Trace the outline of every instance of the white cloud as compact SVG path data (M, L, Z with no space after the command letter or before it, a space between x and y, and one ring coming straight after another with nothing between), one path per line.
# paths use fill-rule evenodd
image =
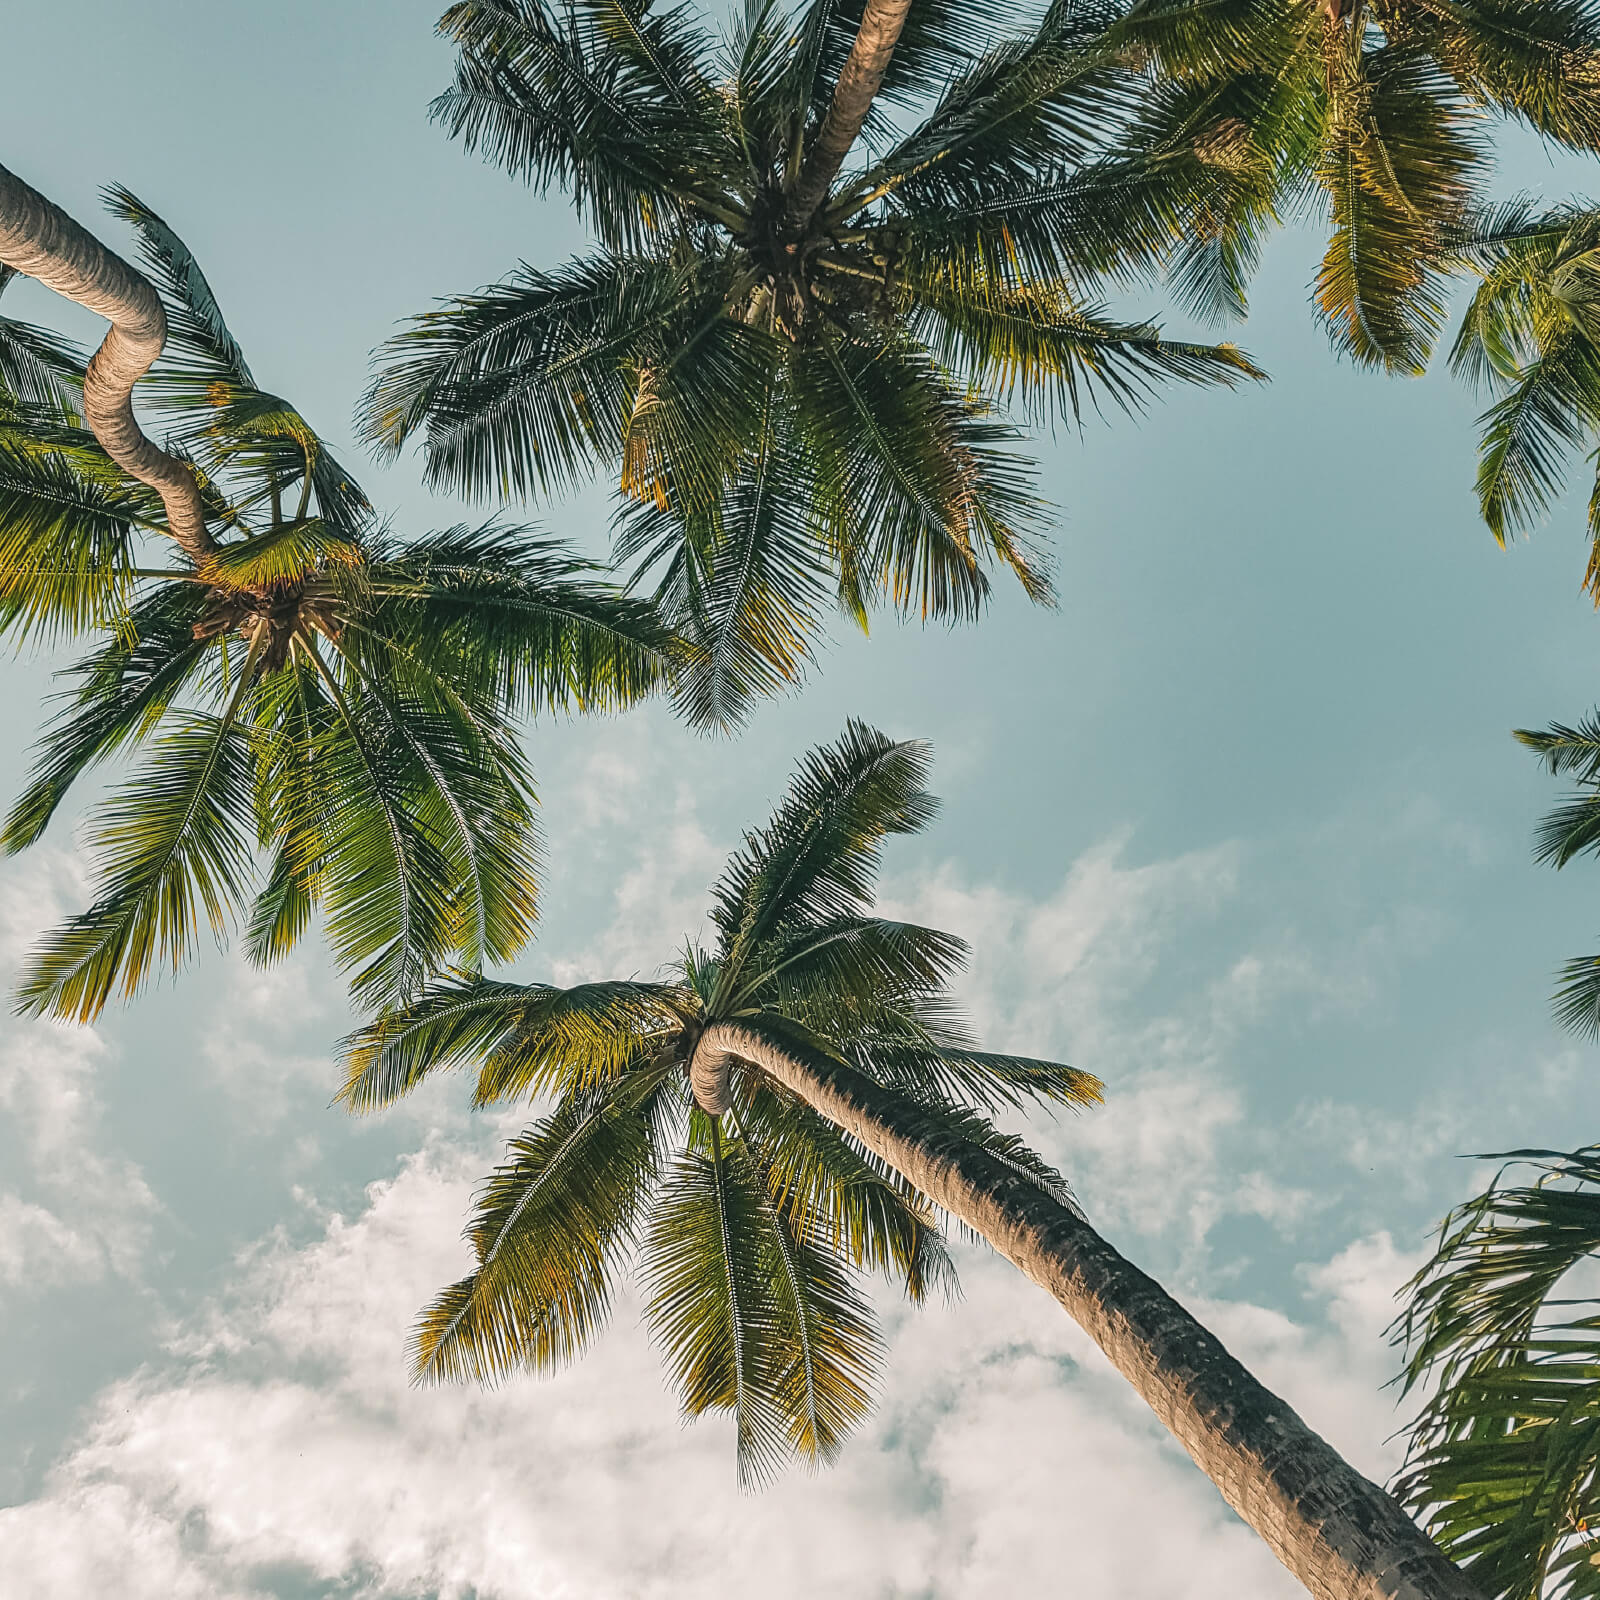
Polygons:
M969 1251L965 1302L915 1313L891 1308L892 1362L878 1417L834 1471L813 1479L795 1474L761 1497L735 1491L730 1430L716 1421L682 1427L630 1306L580 1365L551 1379L512 1382L498 1391L408 1389L403 1378L403 1337L415 1309L464 1264L459 1237L477 1159L440 1144L373 1188L358 1216L327 1216L319 1239L298 1249L278 1234L241 1259L231 1288L175 1336L164 1362L111 1385L37 1501L0 1513L0 1533L19 1600L76 1600L98 1572L120 1571L119 1593L250 1595L274 1569L369 1596L621 1597L853 1594L933 1600L1052 1587L1131 1600L1285 1600L1297 1590L1058 1308L997 1258ZM1306 1273L1312 1299L1331 1308L1311 1326L1237 1301L1202 1308L1232 1346L1362 1464L1380 1463L1389 1420L1377 1391L1373 1320L1406 1265L1378 1238Z
M0 1106L14 1154L6 1164L9 1182L0 1191L0 1284L12 1291L33 1293L116 1274L129 1278L137 1273L158 1205L138 1166L117 1151L108 1131L97 1081L113 1054L96 1031L47 1021L15 1022L0 1043ZM61 915L61 897L75 888L75 863L61 851L46 851L0 884L0 972L9 976L10 964L31 945L40 928Z
M409 1112L426 1145L349 1218L317 1211L280 1227L239 1258L226 1287L173 1329L163 1358L103 1388L36 1499L0 1513L0 1545L22 1553L27 1600L74 1596L114 1582L128 1595L265 1595L289 1575L367 1597L676 1597L831 1593L922 1600L1045 1587L1131 1599L1284 1600L1298 1591L1059 1309L1001 1262L972 1253L961 1306L891 1314L892 1363L878 1416L830 1474L792 1477L757 1499L735 1492L730 1428L718 1421L683 1429L631 1304L583 1363L553 1378L479 1390L412 1391L404 1381L404 1338L416 1310L466 1263L458 1232L484 1164L484 1124L469 1133L449 1080ZM1215 935L1248 890L1254 858L1235 845L1135 867L1115 840L1075 862L1039 900L964 881L952 868L896 884L887 908L964 933L978 950L967 993L981 1031L996 1044L1080 1060L1109 1078L1106 1108L1033 1128L1108 1228L1178 1248L1184 1284L1209 1283L1213 1297L1185 1296L1247 1362L1368 1471L1388 1470L1390 1356L1378 1333L1407 1262L1377 1233L1303 1273L1303 1314L1216 1296L1206 1243L1223 1217L1252 1217L1289 1236L1328 1202L1304 1182L1303 1154L1351 1137L1338 1102L1296 1121L1293 1140L1265 1141L1233 1059L1241 1041L1296 1008L1363 1005L1396 942L1340 960L1255 920ZM632 850L605 924L555 968L558 981L655 969L680 933L697 928L726 848L707 834L692 796L681 794ZM262 980L234 965L206 1023L216 1077L268 1132L326 1056L296 1050L296 1027L330 1028L335 1003L291 968ZM81 1100L54 1099L31 1115L39 1163L95 1128L94 1041L79 1033ZM75 1259L53 1224L82 1232L33 1196L18 1199L16 1236ZM579 828L593 847L615 820L602 807ZM1372 1149L1404 1141L1366 1118Z

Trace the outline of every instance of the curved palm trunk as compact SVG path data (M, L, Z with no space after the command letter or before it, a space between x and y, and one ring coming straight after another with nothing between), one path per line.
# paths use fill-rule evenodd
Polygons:
M172 536L198 568L216 551L206 526L197 482L191 465L165 452L143 433L130 403L133 387L160 355L168 331L159 298L146 280L46 198L0 164L0 260L113 323L88 369L84 381L84 418L113 462L161 494Z
M861 131L886 72L910 8L911 0L867 0L858 33L838 79L830 105L813 144L804 161L789 203L790 221L802 229L811 219Z
M945 1210L966 1223L1060 1302L1137 1390L1239 1514L1318 1600L1482 1600L1477 1590L1382 1489L1353 1469L1284 1402L1261 1385L1219 1342L1155 1282L1121 1256L1077 1214L980 1149L944 1130L935 1117L845 1066L819 1056L802 1060L735 1024L717 1024L701 1035L692 1065L696 1082L721 1093L729 1056L754 1064L886 1162Z

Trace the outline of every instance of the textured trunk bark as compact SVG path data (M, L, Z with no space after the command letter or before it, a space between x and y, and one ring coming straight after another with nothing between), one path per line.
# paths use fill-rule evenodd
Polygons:
M192 467L158 447L143 433L132 409L131 396L135 384L160 355L168 332L160 301L150 283L46 198L0 164L0 260L113 323L88 369L84 385L85 419L108 455L127 472L161 494L172 536L197 567L203 567L216 548L206 528L202 503Z
M1071 1209L1059 1203L987 1153L943 1130L935 1117L841 1064L797 1059L736 1024L716 1024L701 1035L690 1070L698 1093L701 1082L725 1101L727 1060L735 1056L771 1076L910 1180L921 1192L971 1227L1060 1302L1130 1382L1239 1514L1318 1600L1483 1600L1479 1592L1381 1488L1353 1469L1284 1402L1265 1388L1199 1323L1150 1278L1127 1261Z
M867 0L858 34L838 78L830 105L813 145L803 161L801 172L789 201L790 222L801 229L811 220L862 128L881 85L910 8L911 0Z

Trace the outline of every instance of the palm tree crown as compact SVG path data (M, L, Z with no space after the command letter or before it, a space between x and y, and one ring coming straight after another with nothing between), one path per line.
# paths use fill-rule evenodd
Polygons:
M1105 43L1114 7L1064 0L1027 15L970 0L815 0L793 12L772 0L750 0L718 39L687 9L634 0L463 0L440 26L461 47L455 82L434 107L449 132L538 187L564 186L600 243L596 253L552 270L528 266L496 288L450 301L392 340L365 412L369 438L390 451L423 432L430 480L470 494L519 495L561 486L598 466L619 474L618 548L704 646L683 692L696 718L723 722L800 671L828 595L861 624L877 603L926 617L970 618L984 603L993 566L1009 569L1036 600L1049 594L1029 465L1012 450L1019 433L998 405L1074 416L1090 396L1133 405L1160 379L1231 383L1255 371L1235 349L1163 341L1152 326L1115 321L1094 298L1092 283L1168 228L1163 217L1136 219L1097 169L1098 154L1131 113L1140 79Z
M258 387L195 259L171 228L127 191L112 190L111 209L132 224L166 309L170 349L141 388L171 430L169 446L192 461L209 525L200 564L173 546L160 495L115 466L73 409L80 364L61 340L0 320L0 625L18 639L99 635L42 742L31 781L0 834L11 852L38 840L74 781L93 764L147 746L139 768L100 810L88 839L99 881L93 906L45 939L22 983L23 1008L91 1019L119 985L131 994L161 956L180 964L206 924L219 934L236 914L247 920L249 954L264 961L288 949L320 906L332 945L364 1001L382 1004L414 991L428 971L508 957L527 941L536 909L532 782L510 734L518 713L548 706L617 706L652 688L667 668L666 638L647 606L623 599L562 548L515 528L455 529L403 545L377 525L368 498L292 404Z
M1600 150L1600 6L1589 0L1138 0L1116 31L1131 60L1142 62L1152 87L1126 145L1134 203L1168 216L1180 244L1170 260L1182 299L1211 316L1242 313L1247 282L1271 224L1310 211L1332 224L1332 236L1315 282L1317 308L1338 347L1358 360L1408 374L1421 371L1444 320L1452 239L1488 172L1488 119L1507 114L1570 149Z
M706 1030L733 1022L745 1038L836 1058L934 1113L947 1134L983 1146L1031 1184L1068 1199L1061 1177L981 1113L1030 1101L1081 1106L1099 1098L1096 1080L1060 1064L977 1051L954 1010L946 986L966 947L948 933L868 916L883 837L918 830L932 814L924 750L853 723L836 744L810 752L769 824L746 837L713 892L714 947L691 946L662 980L599 982L564 990L475 979L443 982L353 1039L343 1099L356 1110L383 1106L441 1067L476 1064L478 1105L546 1095L554 1107L517 1139L482 1191L469 1233L477 1264L426 1311L415 1337L418 1376L495 1378L522 1368L545 1369L578 1355L602 1324L626 1264L636 1256L649 1322L689 1415L728 1410L737 1419L740 1477L757 1480L789 1455L828 1460L868 1408L882 1350L857 1269L879 1269L916 1300L954 1276L934 1212L904 1178L761 1071L754 1059L734 1060L718 1084L690 1072Z

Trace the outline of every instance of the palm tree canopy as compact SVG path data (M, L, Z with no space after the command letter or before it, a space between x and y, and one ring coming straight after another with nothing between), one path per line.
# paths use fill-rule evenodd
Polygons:
M390 341L364 411L368 438L390 452L421 434L431 482L468 494L508 497L561 488L598 468L618 475L618 552L704 646L682 694L695 719L723 723L800 672L829 598L861 623L878 603L925 617L971 618L986 601L993 567L1009 569L1037 601L1050 595L1031 471L1005 408L1075 417L1087 402L1134 406L1163 380L1230 383L1258 373L1236 349L1163 340L1151 325L1118 321L1098 301L1094 285L1126 259L1170 238L1166 218L1132 208L1098 165L1111 133L1130 119L1141 78L1106 45L1112 5L1070 0L1021 11L965 0L872 0L870 11L905 12L868 116L844 163L809 158L852 119L834 111L861 83L835 89L863 22L863 2L750 0L719 35L686 6L624 0L463 0L440 23L460 49L455 81L433 108L449 133L539 189L564 188L599 242L596 252L553 269L525 265L497 287L448 301Z
M789 1456L827 1461L868 1408L883 1349L858 1275L877 1269L917 1300L955 1278L936 1214L904 1179L746 1060L732 1062L725 1113L709 1117L692 1093L688 1068L704 1030L726 1022L783 1050L821 1052L934 1111L948 1130L985 1148L1055 1196L1067 1197L1061 1177L984 1113L1034 1102L1076 1106L1098 1100L1097 1081L1062 1064L978 1051L950 998L947 982L967 951L951 934L870 915L883 838L923 828L935 807L925 788L927 751L852 722L839 742L810 752L769 824L747 836L712 892L713 948L691 945L660 980L595 982L567 989L466 978L439 982L412 1005L382 1018L351 1040L343 1100L356 1111L384 1106L441 1068L475 1067L477 1105L548 1096L554 1106L519 1137L482 1190L468 1235L477 1263L424 1312L413 1346L418 1377L495 1379L520 1369L544 1370L578 1355L602 1325L628 1265L636 1265L648 1320L688 1415L733 1413L742 1481L758 1481Z
M1493 1159L1534 1168L1533 1183L1507 1184L1502 1172L1484 1192L1452 1212L1441 1230L1439 1248L1410 1284L1408 1305L1392 1331L1408 1348L1405 1386L1436 1385L1414 1428L1408 1458L1395 1492L1424 1522L1440 1545L1493 1600L1587 1600L1600 1594L1600 1300L1593 1296L1592 1262L1600 1255L1600 1146L1573 1151L1520 1150Z
M527 942L535 913L536 842L530 774L511 737L517 716L546 708L622 706L657 685L670 665L667 636L646 604L624 598L566 550L519 527L457 528L403 544L380 526L361 488L292 404L258 386L197 262L171 228L126 190L111 190L109 205L133 227L168 316L168 351L140 388L179 453L193 462L215 547L200 569L171 543L160 496L112 463L72 406L82 369L75 351L52 336L0 318L0 626L19 641L95 637L39 747L31 780L0 832L10 852L37 841L78 776L105 759L143 751L132 775L96 813L87 842L98 880L94 905L44 940L22 982L23 1009L91 1019L117 988L132 994L159 959L180 965L207 926L217 935L242 918L251 957L266 961L289 948L320 907L331 944L363 1001L382 1004L414 991L428 971L507 958Z
M1129 181L1148 206L1169 216L1180 244L1168 257L1181 298L1212 317L1240 313L1262 240L1274 223L1312 211L1331 225L1332 236L1315 284L1317 308L1337 347L1360 361L1407 374L1422 370L1444 321L1452 237L1488 172L1486 129L1492 116L1510 115L1569 149L1600 150L1600 4L1586 0L1138 0L1115 31L1131 58L1143 63L1151 88L1124 151Z

